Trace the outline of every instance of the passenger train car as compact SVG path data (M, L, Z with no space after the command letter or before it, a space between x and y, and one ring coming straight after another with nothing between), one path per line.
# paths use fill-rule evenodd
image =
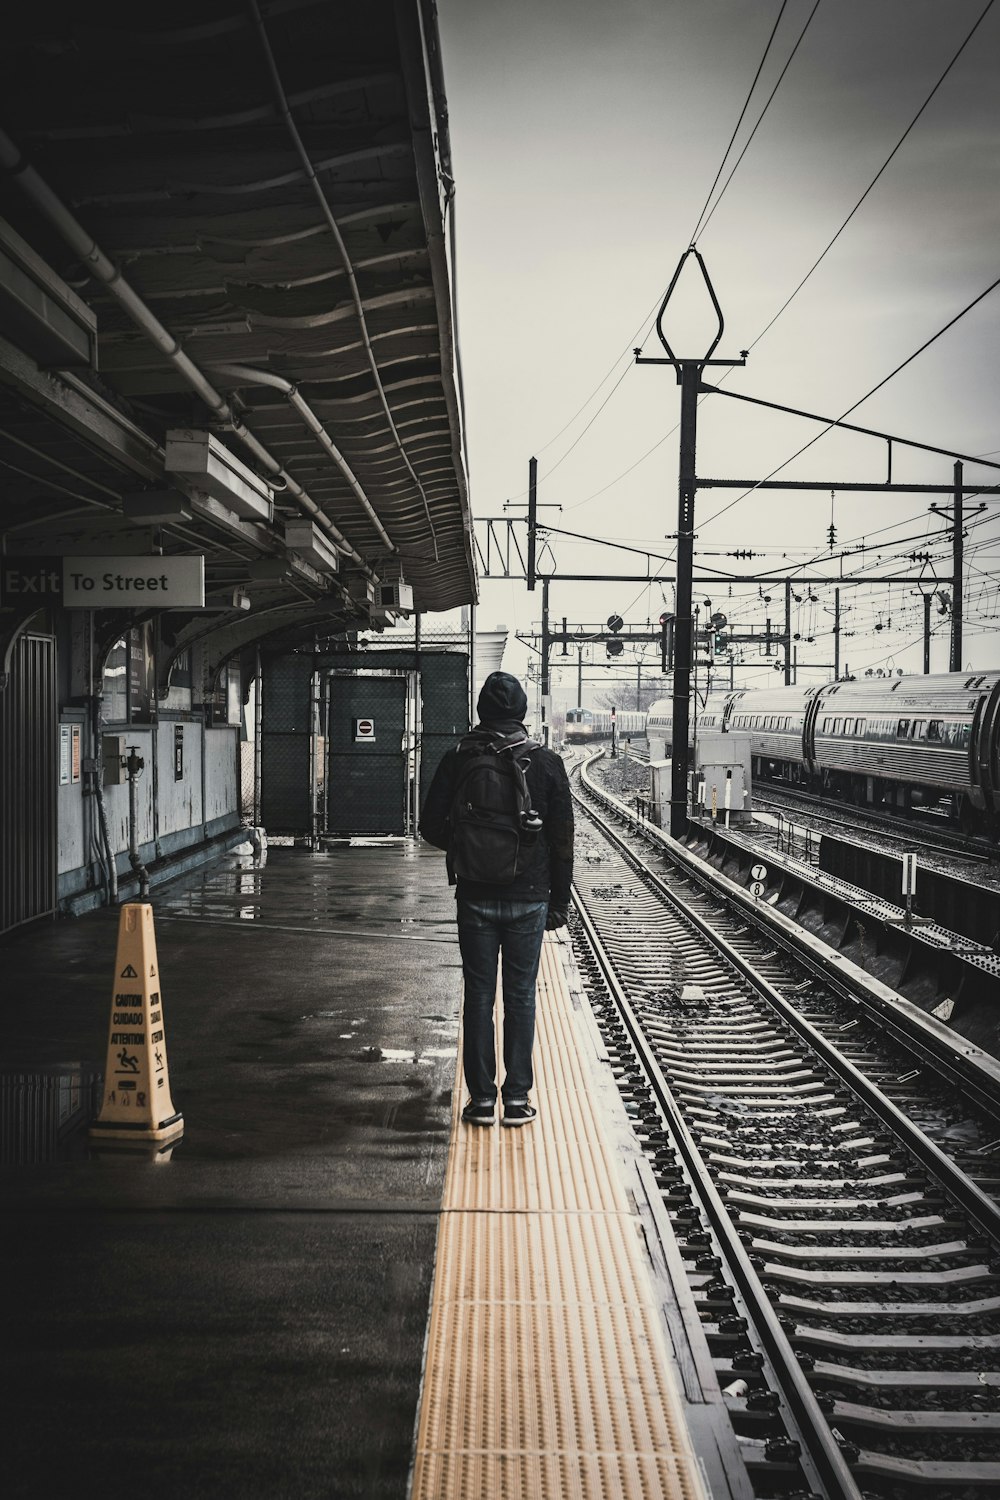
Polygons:
M904 809L949 798L955 816L970 830L1000 831L1000 671L974 671L898 678L870 678L819 685L737 690L710 696L691 728L691 737L706 730L743 733L750 737L753 776L757 779L780 781L862 804ZM669 699L654 703L648 714L648 736L664 738L669 753L673 706Z
M583 743L595 740L611 738L612 716L610 709L567 708L565 718L565 738L568 743ZM629 710L617 711L617 731L620 738L645 735L646 713Z

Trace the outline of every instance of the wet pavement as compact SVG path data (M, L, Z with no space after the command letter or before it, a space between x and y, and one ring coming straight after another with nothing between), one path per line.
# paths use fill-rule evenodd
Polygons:
M153 900L172 1098L186 1121L183 1140L167 1153L96 1152L84 1130L99 1097L114 972L117 913L101 911L30 932L0 951L6 1001L0 1011L0 1171L6 1496L61 1494L98 1481L145 1496L404 1497L449 1130L461 981L453 902L439 852L409 841L376 847L336 847L317 855L273 846L261 870L245 855L163 887Z

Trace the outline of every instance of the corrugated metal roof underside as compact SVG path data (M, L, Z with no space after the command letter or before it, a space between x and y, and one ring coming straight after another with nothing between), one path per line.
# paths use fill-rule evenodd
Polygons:
M280 112L250 8L227 0L196 0L148 10L130 3L77 8L42 2L10 18L0 81L3 126L216 388L244 408L246 424L317 502L358 551L378 569L387 551L347 480L279 390L216 372L220 364L251 366L295 382L337 444L396 548L420 609L444 609L475 599L475 582L444 236L445 202L431 137L440 141L443 99L433 99L419 42L422 4L372 0L349 5L290 0L263 6L264 23L293 116L344 240L364 310L370 342L405 457L390 429L366 353L347 271ZM209 415L178 372L9 184L0 209L98 313L100 377L157 439L168 427L205 425ZM221 433L236 454L248 457L234 436ZM277 495L279 508L296 513L287 496Z

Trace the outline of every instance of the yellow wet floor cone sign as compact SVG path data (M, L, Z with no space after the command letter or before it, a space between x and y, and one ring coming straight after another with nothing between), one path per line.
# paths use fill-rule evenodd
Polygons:
M171 1100L152 906L147 903L130 903L121 907L106 1066L100 1114L91 1127L91 1135L105 1140L166 1142L183 1134L183 1116L175 1110Z

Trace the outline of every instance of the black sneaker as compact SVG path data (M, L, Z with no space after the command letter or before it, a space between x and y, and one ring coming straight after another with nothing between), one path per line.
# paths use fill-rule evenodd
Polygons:
M537 1110L526 1101L505 1104L502 1121L503 1125L509 1127L522 1126L532 1122L536 1118Z
M491 1101L476 1101L470 1100L463 1109L461 1119L466 1123L482 1126L493 1126L495 1119L495 1104Z

